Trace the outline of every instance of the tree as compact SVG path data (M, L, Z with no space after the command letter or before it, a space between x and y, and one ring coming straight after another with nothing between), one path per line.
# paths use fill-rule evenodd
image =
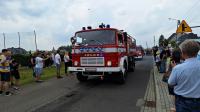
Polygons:
M165 45L163 45L164 43L164 39L165 41L164 35L161 35L159 39L159 45L160 47Z
M163 41L163 46L166 47L167 47L169 42L167 41L169 40L165 39Z
M62 46L57 49L60 50L61 54L64 54L66 51L71 52L72 50L71 51L72 47L73 46L70 45L66 46Z
M178 47L175 40L173 40L169 42L173 48L177 48Z

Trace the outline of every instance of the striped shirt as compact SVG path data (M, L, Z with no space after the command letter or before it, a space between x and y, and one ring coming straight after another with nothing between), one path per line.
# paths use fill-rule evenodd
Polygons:
M9 64L10 60L5 58L7 57L3 56L5 55L0 55L0 72L10 72L10 64L9 66L10 62Z

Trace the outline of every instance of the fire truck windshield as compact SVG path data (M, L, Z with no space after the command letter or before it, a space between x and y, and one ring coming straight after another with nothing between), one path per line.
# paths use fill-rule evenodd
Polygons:
M115 31L111 30L96 30L96 31L80 32L76 34L76 37L78 45L98 45L111 44L115 44Z

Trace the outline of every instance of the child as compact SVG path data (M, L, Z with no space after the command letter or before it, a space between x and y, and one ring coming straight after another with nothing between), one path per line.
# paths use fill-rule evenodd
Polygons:
M17 60L12 60L12 63L10 64L11 74L11 86L12 84L14 89L19 90L19 83L20 75L18 70L19 66L19 64L15 61ZM13 83L14 79L12 78L15 78L15 83Z
M65 75L67 75L68 68L70 64L70 60L68 52L66 52L64 56L65 68Z
M158 50L156 53L156 59L155 57L156 61L156 65L159 72L160 70L160 63L161 65L160 54Z

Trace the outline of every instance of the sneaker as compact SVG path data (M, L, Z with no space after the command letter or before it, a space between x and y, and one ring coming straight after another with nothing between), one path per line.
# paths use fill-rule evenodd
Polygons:
M18 90L19 90L19 87L15 86L13 86L13 89Z
M7 92L6 91L5 96L11 96L13 94L11 92Z

